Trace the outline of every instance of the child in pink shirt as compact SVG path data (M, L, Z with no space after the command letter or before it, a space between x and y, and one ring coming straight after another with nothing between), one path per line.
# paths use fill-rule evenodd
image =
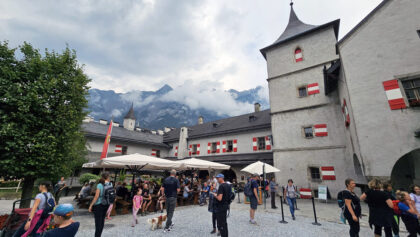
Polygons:
M142 191L142 190L140 187L137 191L136 195L133 198L133 210L132 208L133 214L133 220L132 227L136 226L134 225L137 224L138 224L137 215L137 214L141 207L143 202Z

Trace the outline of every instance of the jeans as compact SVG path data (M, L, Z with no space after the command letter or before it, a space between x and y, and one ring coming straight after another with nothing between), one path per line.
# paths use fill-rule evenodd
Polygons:
M296 198L285 197L287 198L287 201L289 206L290 212L293 218L294 216L295 206Z
M201 204L206 202L207 193L201 193L200 198L200 204Z
M99 204L98 205L94 205L93 208L95 223L95 237L100 237L102 233L104 226L105 221L106 213L109 207L109 205L105 205Z
M360 228L360 224L359 222L355 222L352 218L351 216L346 216L346 218L349 224L350 228L349 232L350 236L351 237L359 237Z
M30 234L29 236L36 237L38 237L42 234L40 233L36 233L37 231L44 221L44 219L40 219L35 226L33 230ZM26 231L24 229L25 225L27 222L25 221L14 234L13 237L21 237Z
M222 209L224 210L218 210L218 212L216 214L217 224L218 230L219 230L222 237L228 237L228 233L227 216L227 209Z
M217 217L215 213L213 211L212 215L212 219L213 229L216 229L216 217Z
M172 219L176 205L177 199L176 197L168 197L166 201L166 205L167 219L165 228L168 229L172 224Z
M275 192L271 192L271 208L275 208L276 207L275 203L276 193Z

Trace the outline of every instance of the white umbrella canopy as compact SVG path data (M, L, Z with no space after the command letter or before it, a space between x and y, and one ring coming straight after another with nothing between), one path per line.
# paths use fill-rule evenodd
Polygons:
M256 173L260 175L264 174L263 173L263 169L264 163L265 165L265 173L271 173L280 172L280 170L268 164L259 161L256 162L251 164L242 169L241 171L247 172L252 174Z
M184 169L190 169L207 170L211 169L220 170L226 170L230 169L230 166L228 165L223 164L195 158L191 158L189 159L188 159L176 161L176 163L178 163L182 164Z
M152 170L174 169L178 169L182 167L182 164L176 162L154 157L135 153L136 154L125 155L112 157L101 160L94 162L86 163L82 166L85 168L127 168L131 169Z

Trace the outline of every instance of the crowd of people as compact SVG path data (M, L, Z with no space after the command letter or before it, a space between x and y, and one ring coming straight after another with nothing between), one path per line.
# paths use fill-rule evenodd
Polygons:
M200 206L208 205L212 227L210 233L219 236L228 236L228 228L227 219L231 203L235 197L235 191L241 189L236 181L226 182L223 174L200 179L197 173L193 173L190 177L183 175L178 176L176 171L172 170L168 178L162 179L161 185L139 179L135 180L130 192L126 183L117 183L114 187L107 172L103 173L94 188L94 195L89 206L89 212L93 212L95 223L95 237L101 236L106 218L110 219L110 213L117 198L132 202L132 217L131 226L138 224L137 214L147 215L152 202L152 192L154 196L155 204L155 211L163 213L165 208L167 217L164 232L170 232L174 226L172 220L178 199L191 200L193 193L198 196ZM399 190L394 192L391 183L373 179L368 184L368 188L359 196L355 193L356 184L354 180L348 178L345 182L346 188L338 194L337 199L342 210L341 214L343 222L349 224L350 228L349 233L351 237L359 237L362 208L361 202L366 202L369 209L368 223L373 231L374 236L381 236L383 231L386 237L399 236L400 220L404 223L410 237L420 235L420 186L414 185L410 188L410 192ZM39 185L39 192L36 196L28 218L15 233L13 237L26 236L46 236L50 237L61 236L75 236L81 224L72 219L74 209L72 204L63 204L57 205L54 193L49 193L50 183L44 182ZM277 209L275 200L279 187L274 178L264 179L258 174L252 174L243 189L245 195L250 206L250 224L256 224L255 213L263 195L271 199L271 208ZM282 188L282 194L289 207L291 216L295 220L296 199L299 197L299 193L291 178ZM82 188L78 196L82 198L91 195L94 183L87 183ZM48 231L48 224L52 219L57 227ZM62 182L57 188L62 190L66 183Z
M411 189L411 193L404 191L398 190L394 193L390 182L384 183L376 179L372 179L368 184L368 190L364 192L359 198L354 191L356 185L355 181L348 178L345 182L346 188L342 193L342 198L344 202L343 210L342 214L345 220L349 223L350 229L349 233L351 237L358 237L360 230L360 219L362 215L361 201L367 202L369 209L369 225L374 231L374 236L381 236L383 230L386 237L399 236L399 227L400 219L404 223L410 237L417 236L420 232L419 217L420 219L420 187L414 184Z

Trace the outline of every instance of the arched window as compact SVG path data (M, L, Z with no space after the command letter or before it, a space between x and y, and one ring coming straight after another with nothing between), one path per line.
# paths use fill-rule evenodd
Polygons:
M303 55L302 51L299 47L295 49L295 62L299 62L303 60Z

